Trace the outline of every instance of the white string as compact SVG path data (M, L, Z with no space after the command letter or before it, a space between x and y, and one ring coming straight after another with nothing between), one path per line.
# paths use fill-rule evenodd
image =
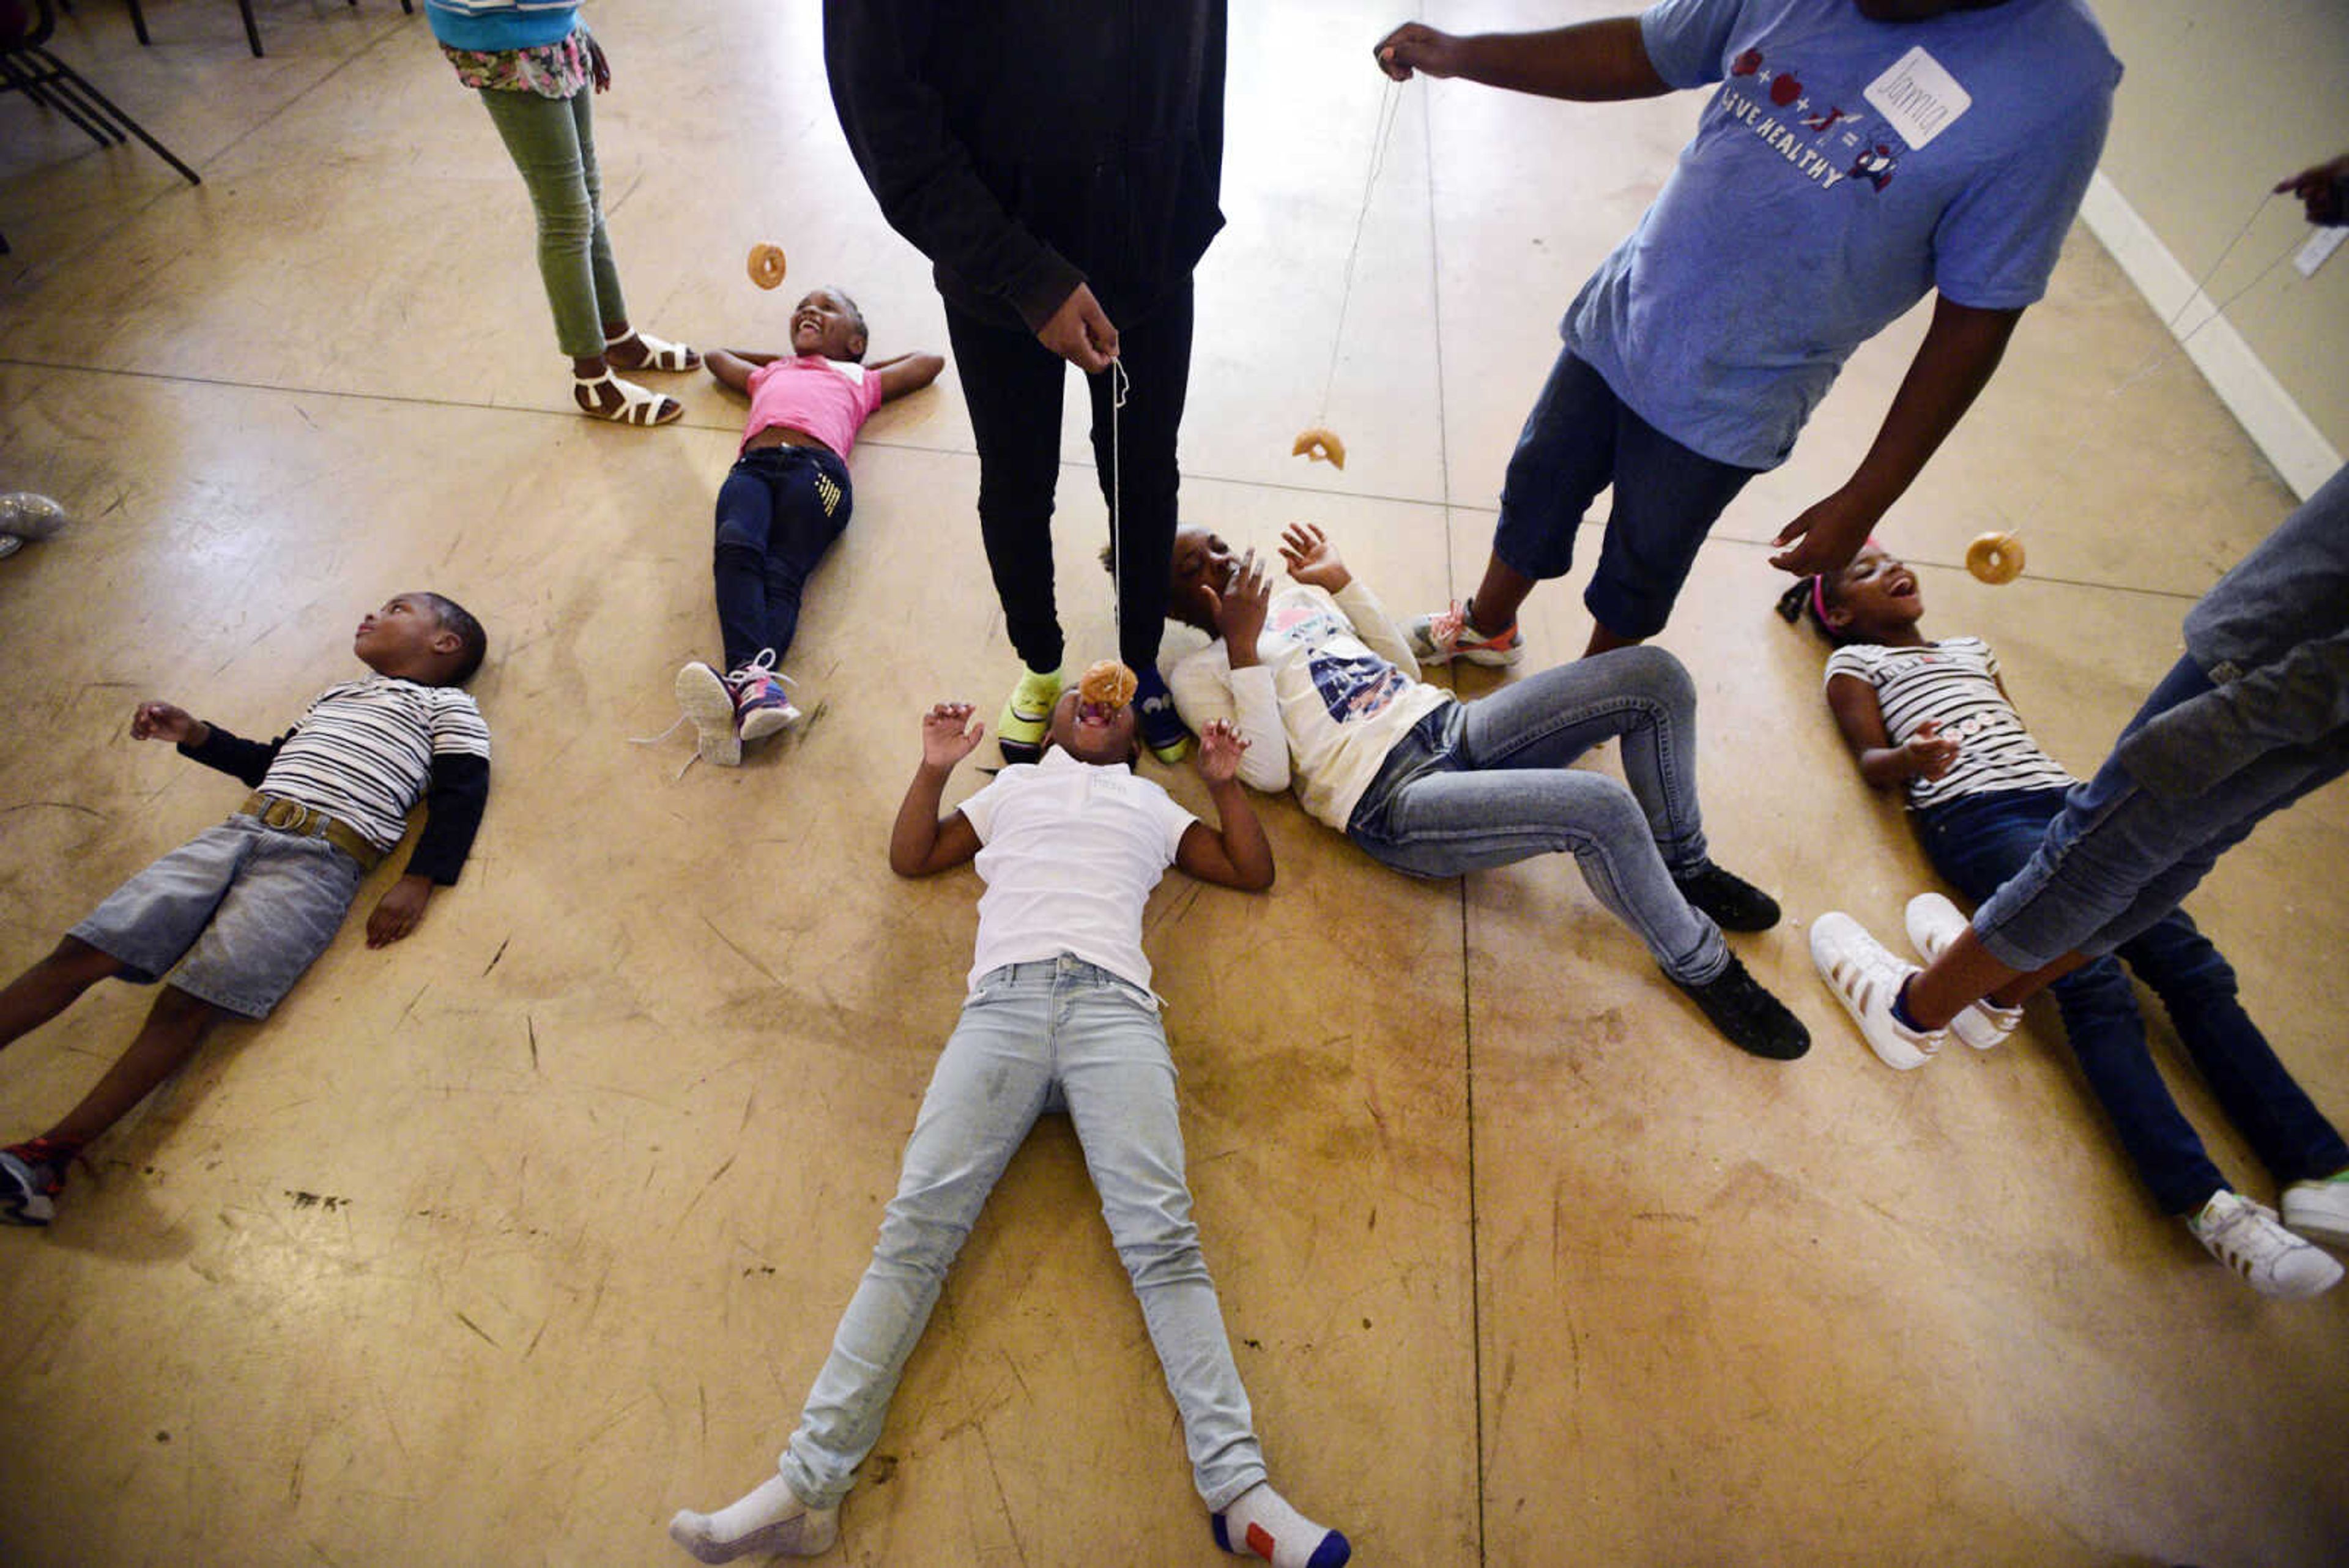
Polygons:
M1122 410L1126 402L1130 381L1121 360L1112 359L1110 368L1112 382L1111 483L1110 486L1111 554L1113 601L1113 632L1120 659L1123 656L1122 567L1122 457L1120 439Z
M1344 340L1344 328L1354 285L1356 268L1373 188L1383 165L1402 102L1401 83L1387 79L1375 123L1354 234L1350 246L1330 358L1316 422L1326 424L1334 379Z

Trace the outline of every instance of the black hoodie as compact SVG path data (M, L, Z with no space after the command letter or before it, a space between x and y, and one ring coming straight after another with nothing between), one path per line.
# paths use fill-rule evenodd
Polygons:
M1226 0L825 0L825 59L836 109L850 146L889 223L933 260L937 287L951 303L994 322L1039 329L1081 284L1088 284L1113 322L1141 317L1187 275L1224 221L1218 208L1226 26Z

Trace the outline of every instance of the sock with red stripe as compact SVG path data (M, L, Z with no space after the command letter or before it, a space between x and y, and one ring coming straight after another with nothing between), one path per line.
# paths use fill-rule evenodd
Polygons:
M1216 1544L1231 1554L1257 1557L1278 1568L1340 1568L1350 1558L1350 1545L1340 1532L1324 1528L1304 1517L1266 1481L1249 1489L1211 1519Z

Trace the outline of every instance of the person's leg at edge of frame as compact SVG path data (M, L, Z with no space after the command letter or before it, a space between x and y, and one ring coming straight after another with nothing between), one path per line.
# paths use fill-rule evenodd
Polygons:
M1124 408L1114 408L1118 373L1113 369L1088 378L1096 474L1117 524L1120 658L1137 677L1135 701L1143 742L1163 763L1179 763L1188 753L1192 743L1157 669L1156 657L1164 622L1171 556L1179 508L1178 435L1186 399L1194 327L1194 291L1189 279L1146 315L1120 324L1120 347L1126 392ZM1113 473L1118 495L1111 495Z
M120 971L122 961L76 937L63 937L54 950L0 991L0 1049L57 1016L94 984Z
M1051 965L986 976L942 1051L905 1153L899 1187L886 1209L871 1261L840 1321L831 1352L811 1388L801 1418L774 1475L732 1503L709 1513L680 1510L669 1525L670 1537L699 1561L714 1563L759 1553L812 1556L829 1549L837 1536L838 1509L881 1432L899 1376L927 1321L949 1268L1004 1168L1045 1106L1050 1087Z
M1662 630L1703 542L1724 509L1754 476L1754 472L1707 458L1658 431L1618 401L1613 498L1597 566L1583 598L1595 624L1585 651L1586 658L1642 641Z
M983 542L1009 637L1024 667L997 721L996 734L1009 761L1031 760L1040 753L1050 713L1061 689L1064 640L1057 615L1050 525L1058 477L1061 410L1066 364L1023 329L983 321L947 301L946 310L949 337L980 458L979 517Z
M1196 1486L1224 1550L1264 1558L1278 1568L1335 1568L1351 1554L1344 1536L1304 1518L1271 1487L1215 1289L1201 1251L1185 1173L1174 1068L1154 998L1089 965L1069 981L1059 1041L1065 1098L1113 1241L1128 1273L1183 1425Z

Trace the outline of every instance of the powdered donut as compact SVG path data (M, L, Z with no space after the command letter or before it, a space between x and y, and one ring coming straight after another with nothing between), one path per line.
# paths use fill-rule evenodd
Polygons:
M2012 533L1992 532L1982 535L1972 541L1966 554L1966 567L1978 580L1993 586L2010 583L2023 572L2025 556L2023 543Z
M1078 688L1081 701L1117 710L1130 703L1137 686L1137 679L1132 670L1115 659L1103 659L1090 666L1081 679Z
M779 286L786 275L786 258L781 247L770 244L762 243L752 246L748 255L747 267L749 277L761 289L771 290Z
M1311 461L1327 461L1340 471L1345 467L1346 450L1343 441L1327 427L1311 427L1299 433L1292 448L1292 455L1305 455Z

